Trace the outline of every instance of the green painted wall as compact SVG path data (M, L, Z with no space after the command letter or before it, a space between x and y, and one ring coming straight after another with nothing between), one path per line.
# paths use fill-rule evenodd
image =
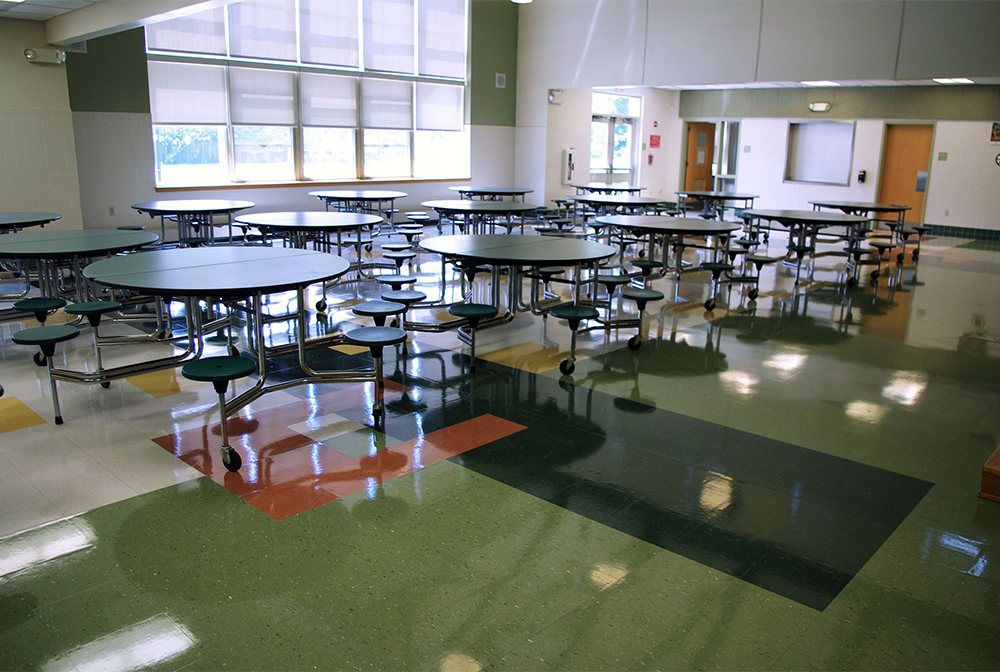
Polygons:
M87 41L87 54L68 53L66 63L70 108L74 111L150 113L145 52L144 31L139 28Z
M471 0L470 5L470 64L471 76L469 90L471 104L470 123L476 125L515 126L518 19L518 6L508 0ZM495 73L506 73L506 86L503 90L495 87Z
M683 91L680 96L680 116L686 119L709 118L795 118L956 120L1000 120L1000 86L900 86L895 87L782 88L778 89L745 89L694 91ZM831 102L830 113L813 113L807 108L811 101Z

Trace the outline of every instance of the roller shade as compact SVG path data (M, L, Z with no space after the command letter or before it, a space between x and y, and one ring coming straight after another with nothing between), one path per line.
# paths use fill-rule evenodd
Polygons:
M302 62L307 63L353 67L359 67L358 6L357 0L300 0L300 45Z
M421 82L416 85L417 104L416 115L416 126L418 130L434 130L457 131L463 128L463 86L426 83Z
M152 123L157 124L227 124L226 84L226 67L220 66L167 62L148 61L148 69Z
M303 73L300 77L301 119L303 126L355 127L357 123L357 78L307 73Z
M366 128L393 129L412 129L412 86L411 82L370 79L362 79L362 125Z
M410 74L414 73L414 17L413 0L363 0L364 22L364 65L365 69Z
M230 68L230 100L232 108L232 122L236 124L259 125L295 125L294 88L294 75L288 72L247 68Z
M243 0L228 6L229 16L230 54L235 57L248 57L274 60L297 61L295 6L295 0Z
M433 0L433 2L420 2L418 10L418 74L459 79L464 79L466 75L466 16L464 0Z

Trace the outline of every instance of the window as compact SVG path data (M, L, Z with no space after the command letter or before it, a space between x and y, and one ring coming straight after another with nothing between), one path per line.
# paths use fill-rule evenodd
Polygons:
M640 114L641 106L641 98L594 92L592 96L591 152L590 171L590 180L594 182L613 183L633 183L635 176L635 123Z
M466 177L469 173L469 132L464 118L467 59L467 0L247 0L146 27L146 36L157 187L203 186L242 182Z
M789 128L785 180L790 181L844 185L850 184L855 126L853 122L791 122Z

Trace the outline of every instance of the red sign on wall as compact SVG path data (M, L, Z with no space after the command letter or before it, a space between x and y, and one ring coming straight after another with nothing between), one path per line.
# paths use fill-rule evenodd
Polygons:
M651 135L649 144L650 148L660 148L661 144L661 135Z

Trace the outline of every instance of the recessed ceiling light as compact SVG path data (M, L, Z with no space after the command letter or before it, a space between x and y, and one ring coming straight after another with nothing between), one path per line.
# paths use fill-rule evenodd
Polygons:
M816 80L814 81L803 81L800 83L806 86L821 87L830 87L841 86L836 82L825 80Z
M976 83L972 80L967 78L934 78L933 81L940 84L972 84Z
M0 2L17 3L21 3L25 1L26 0L0 0Z

